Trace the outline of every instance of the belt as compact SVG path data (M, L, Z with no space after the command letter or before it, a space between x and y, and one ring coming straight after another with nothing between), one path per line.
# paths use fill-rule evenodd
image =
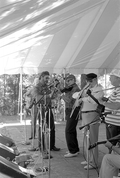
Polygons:
M94 112L98 112L95 110L90 110L88 111L81 111L81 113L85 113Z

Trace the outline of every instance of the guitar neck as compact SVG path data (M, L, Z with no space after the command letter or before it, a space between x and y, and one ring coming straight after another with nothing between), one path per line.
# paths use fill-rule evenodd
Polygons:
M100 144L104 144L108 141L106 140L107 141L103 141L97 142L89 146L88 150L89 150L95 147ZM118 136L119 136L119 134L116 138L112 138L108 140L109 142L119 141L120 139ZM117 137L118 137L118 138L117 139Z
M89 150L95 147L100 144L104 144L108 141L100 141L102 142L97 142L89 146L88 150Z

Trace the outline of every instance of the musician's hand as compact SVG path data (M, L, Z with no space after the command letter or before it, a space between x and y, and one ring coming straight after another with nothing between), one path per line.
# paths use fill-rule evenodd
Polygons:
M87 93L86 95L86 90L82 93L81 98L89 96L88 95Z
M110 149L112 145L108 140L105 144L106 147Z
M72 96L72 98L77 99L79 96L80 92L75 92Z
M65 102L69 102L69 98L67 97L65 97L67 96L63 94L61 97Z
M101 105L104 105L104 101L101 99L98 100Z
M77 107L82 103L82 99L80 98L81 99L76 99L74 106Z

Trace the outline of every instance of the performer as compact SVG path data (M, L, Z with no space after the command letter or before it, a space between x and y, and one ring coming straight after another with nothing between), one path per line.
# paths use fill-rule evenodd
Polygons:
M76 99L72 98L73 93L80 91L80 90L76 83L76 79L74 75L71 74L66 77L66 83L68 88L70 88L70 91L69 89L65 91L66 90L61 91L66 93L63 96L62 94L62 98L65 102L65 106L66 122L65 133L66 141L68 149L68 153L65 155L63 156L67 158L68 158L72 157L77 156L79 151L79 147L77 139L77 134L76 127L78 122L78 118L70 118L70 116L74 102L76 101L74 100Z
M36 102L36 103L41 104L42 108L42 112L41 110L42 115L42 119L45 119L45 112L47 112L46 117L47 128L48 126L49 128L49 115L48 111L50 111L50 150L55 151L59 151L60 149L55 146L55 130L54 117L52 112L51 103L51 99L55 97L49 95L52 95L51 91L48 86L48 82L50 77L50 75L48 71L45 71L41 73L39 78L39 82L34 88L34 94ZM40 128L39 126L39 141L40 139ZM39 125L40 123L40 119L41 119L39 114ZM44 122L43 120L42 123ZM39 144L40 146L40 143Z
M117 178L119 172L120 166L120 149L119 142L117 146L115 146L108 141L107 141L105 145L107 148L112 150L112 153L110 154L106 154L103 158L100 170L99 177L100 178L113 178L115 175L116 177Z
M31 137L28 139L32 140L30 139L35 139L36 131L37 116L38 109L36 105L34 103L34 99L35 97L34 92L34 88L37 84L39 82L38 78L35 78L35 79L32 86L28 88L27 92L25 94L26 105L26 109L29 109L31 112ZM31 148L30 151L35 151L35 148Z
M87 159L88 149L89 145L87 144L88 136L87 138L88 128L89 130L89 143L92 144L98 141L99 123L97 122L94 124L89 126L89 128L87 127L84 128L84 141L83 139L84 147L85 160L87 160L80 163L87 166L84 167L86 170L89 166L89 170L90 169L98 167L98 147L92 148L94 149L89 150L89 165L86 164L88 164ZM96 111L98 105L91 97L86 94L87 90L84 90L84 91L80 99L78 99L78 104L76 101L76 106L77 106L82 103L81 114L82 120L82 124L83 126L88 124L91 122L99 119L99 115ZM91 94L97 99L98 99L102 98L104 94L102 91L102 86L99 84L98 83L97 75L93 73L90 73L86 75L86 80L90 90L91 90ZM99 91L101 92L96 92Z
M110 81L113 86L115 86L115 89L114 89L109 97L108 101L107 102L100 100L99 102L105 106L105 110L106 112L113 111L114 111L114 115L113 113L106 116L105 120L107 124L106 127L106 133L107 139L109 139L119 134L120 134L120 70L116 69L114 69L110 74ZM116 145L116 141L112 144L115 145ZM112 150L109 150L109 154L111 151Z

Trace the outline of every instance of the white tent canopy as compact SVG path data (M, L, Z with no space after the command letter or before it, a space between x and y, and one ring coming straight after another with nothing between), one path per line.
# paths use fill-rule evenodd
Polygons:
M21 73L32 74L47 70L52 73L61 73L65 70L75 74L93 72L101 74L105 71L110 72L114 68L120 69L120 56L119 52L120 46L120 0L1 0L0 3L0 74L14 74Z

